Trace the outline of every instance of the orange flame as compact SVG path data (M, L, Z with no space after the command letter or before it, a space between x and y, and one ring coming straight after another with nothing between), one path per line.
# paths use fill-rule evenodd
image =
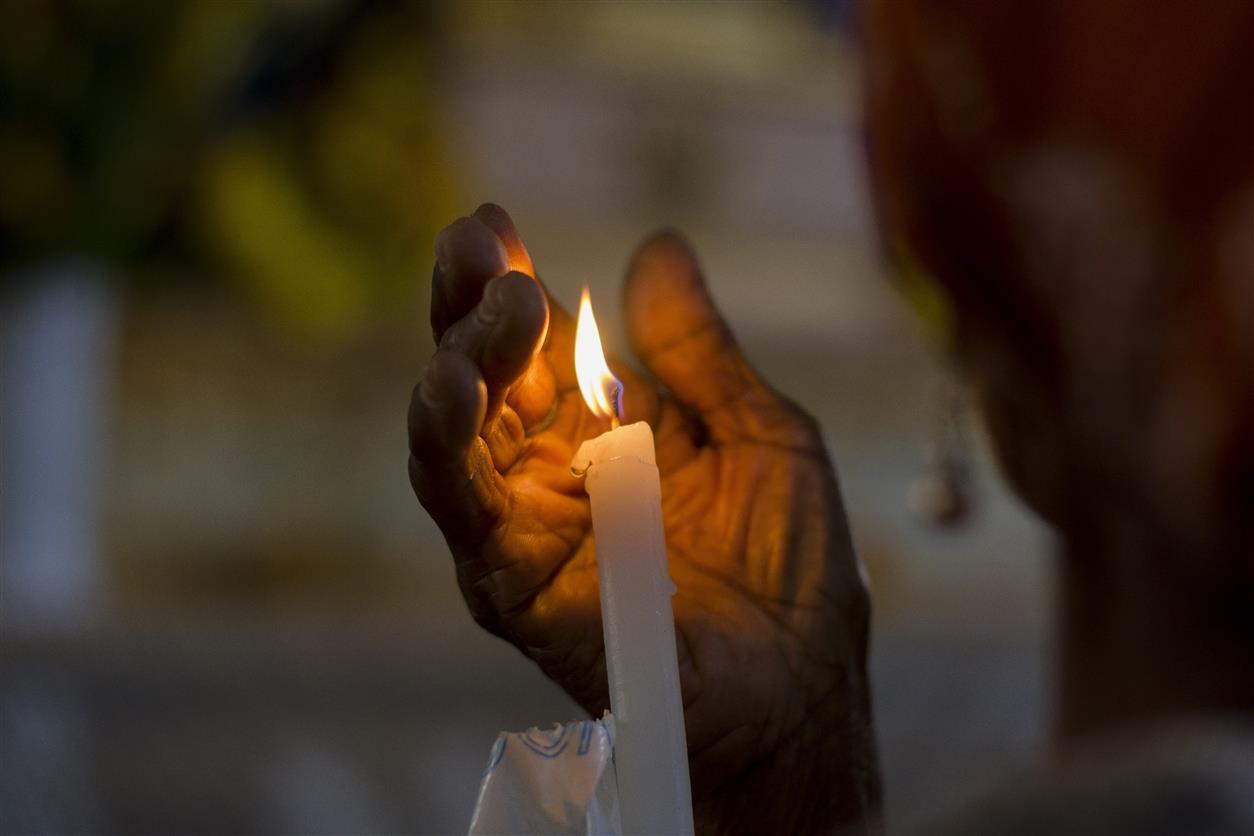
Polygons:
M619 400L622 389L621 383L610 370L606 361L598 328L592 310L589 291L585 284L582 291L575 337L575 360L576 374L582 396L589 409L600 418L609 418L616 422L619 417Z

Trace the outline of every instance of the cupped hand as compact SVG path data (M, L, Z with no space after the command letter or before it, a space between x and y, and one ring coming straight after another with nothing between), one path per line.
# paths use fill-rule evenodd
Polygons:
M644 374L610 361L624 385L624 421L647 420L655 432L671 576L679 589L673 601L697 823L701 832L796 832L865 825L879 798L865 671L869 602L863 575L854 555L834 471L814 420L764 384L746 361L712 302L694 255L681 237L666 231L646 240L632 259L623 291L627 333ZM608 429L583 403L573 371L573 320L543 289L526 248L506 212L489 203L441 232L432 286L431 321L438 349L414 391L409 412L409 475L418 498L441 528L453 553L459 585L476 622L513 643L595 716L608 704L595 551L587 496L569 464L579 443Z

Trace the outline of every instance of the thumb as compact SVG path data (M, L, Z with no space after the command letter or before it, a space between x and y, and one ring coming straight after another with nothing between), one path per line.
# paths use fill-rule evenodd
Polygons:
M653 235L640 246L630 264L624 290L624 311L629 339L636 355L675 399L698 414L715 442L750 440L793 446L813 446L821 443L812 419L764 383L744 357L729 328L715 306L691 248L679 234L668 230Z

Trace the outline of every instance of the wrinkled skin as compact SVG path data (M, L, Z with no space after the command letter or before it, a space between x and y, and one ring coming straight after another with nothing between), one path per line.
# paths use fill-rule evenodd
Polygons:
M625 421L648 420L655 433L671 574L679 589L674 601L682 689L699 831L779 832L864 826L879 797L865 674L869 602L863 578L853 552L833 468L813 419L765 385L746 362L716 310L688 246L671 232L647 240L632 260L623 292L628 335L648 378L612 362L625 387ZM594 715L608 705L594 544L586 493L568 466L579 443L608 429L584 405L573 373L573 321L543 290L520 236L503 210L489 204L445 229L438 240L431 315L438 350L414 392L409 415L410 475L416 494L442 529L452 551L462 592L476 621L517 646Z

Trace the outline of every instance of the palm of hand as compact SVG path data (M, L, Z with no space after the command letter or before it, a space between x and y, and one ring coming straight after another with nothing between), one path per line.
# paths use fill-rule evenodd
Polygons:
M678 589L674 604L685 714L694 773L711 775L696 763L706 755L723 770L772 748L779 739L794 734L845 685L849 669L861 667L868 604L849 540L833 470L813 423L785 401L741 404L765 413L738 423L770 428L765 439L746 435L714 441L700 421L647 381L618 365L616 371L625 381L628 420L646 417L656 433L670 571ZM569 320L557 310L548 342L521 386L552 376L558 397L548 426L526 438L516 411L507 403L499 420L512 429L519 448L500 473L507 511L486 548L495 552L488 565L511 568L478 578L490 627L515 643L595 716L608 705L595 549L582 481L570 473L570 462L580 443L608 429L585 408L562 353L569 353Z

